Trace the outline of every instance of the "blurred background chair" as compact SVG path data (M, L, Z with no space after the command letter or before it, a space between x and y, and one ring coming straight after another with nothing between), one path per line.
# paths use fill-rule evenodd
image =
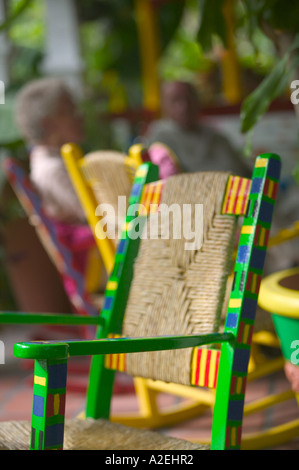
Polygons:
M72 182L82 206L85 212L87 220L93 234L107 272L111 273L114 263L114 259L116 248L118 241L118 236L111 237L104 233L104 227L101 226L101 217L97 214L98 208L101 204L110 205L114 212L115 218L112 222L115 227L115 235L117 235L121 222L118 218L119 213L119 197L122 196L126 198L127 204L136 170L143 160L135 154L133 158L117 152L111 151L97 151L84 156L80 147L74 144L67 144L62 147L61 152L67 169ZM125 212L119 216L125 217Z
M60 235L53 220L47 216L42 207L41 201L24 170L18 162L10 158L4 160L3 167L5 174L16 194L20 203L28 217L30 223L34 226L39 237L48 254L55 265L64 282L69 281L74 284L73 294L70 298L74 311L81 315L85 315L98 316L98 308L93 304L90 296L91 290L88 293L88 283L83 275L76 267L76 263L74 259L74 251L72 252ZM82 245L74 248L78 251L87 247Z
M100 277L99 263L93 253L94 247L91 248L87 271L89 276L85 277L78 267L75 259L80 250L87 250L84 243L70 249L66 241L60 234L53 220L49 218L43 209L40 198L33 187L26 173L20 164L12 158L8 158L3 161L3 170L28 218L29 223L33 225L42 244L61 277L64 285L67 283L69 288L67 294L73 313L68 312L68 316L59 311L54 315L47 312L29 312L25 314L17 312L0 312L0 324L21 325L40 325L41 330L32 332L36 339L56 338L58 333L64 337L93 338L95 333L95 327L99 322L99 312L103 299L103 294L94 295L93 290L95 286L92 282L89 270ZM87 376L89 368L89 359L85 358L82 362L72 361L71 366L72 375L68 385L68 390L76 392L86 392L86 381L82 381L81 374ZM24 368L32 368L31 360L27 363L23 363Z

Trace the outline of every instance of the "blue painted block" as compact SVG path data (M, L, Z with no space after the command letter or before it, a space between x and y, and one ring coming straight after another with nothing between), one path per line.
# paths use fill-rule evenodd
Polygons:
M245 296L243 300L242 309L242 318L254 320L255 318L257 304L257 300Z
M232 313L228 313L226 320L226 327L235 328L237 325L238 314Z
M64 430L64 423L59 423L49 426L47 426L45 432L45 447L60 446L62 447L63 442Z
M34 395L33 398L33 415L39 417L43 417L44 415L44 407L45 401L44 397L38 396L40 395Z
M256 247L253 247L252 250L250 264L250 266L252 269L263 270L266 253L267 252L263 249L260 249Z
M228 412L228 420L237 421L242 421L243 412L244 402L243 400L238 400L234 401L230 401L229 403Z
M263 184L264 179L262 178L254 178L252 181L251 189L251 193L258 194L260 193L262 184Z
M131 197L133 196L137 196L139 194L141 186L139 183L135 183L132 187L131 192Z
M57 389L64 388L66 387L67 373L67 365L66 363L64 364L57 364L49 365L49 370L48 387L50 388Z
M124 252L126 247L127 239L122 239L119 241L118 250L117 248L117 253L122 253Z
M240 263L247 263L249 258L250 251L248 246L244 245L245 246L240 246L238 251L237 262Z
M247 371L248 363L250 354L250 350L248 349L243 349L237 348L235 352L235 354L233 364L233 371L235 372L246 373Z
M268 166L268 170L267 175L271 178L278 179L280 175L281 164L280 160L270 159L269 162Z
M267 223L271 223L272 219L272 216L274 207L272 203L267 201L263 200L261 204L260 212L259 217L259 221L262 222Z
M110 309L112 305L113 297L105 297L104 305L103 306L103 310L110 310Z

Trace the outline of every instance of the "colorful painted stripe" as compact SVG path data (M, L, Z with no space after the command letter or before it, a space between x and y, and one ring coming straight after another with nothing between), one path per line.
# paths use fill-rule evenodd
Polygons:
M108 369L116 370L121 372L125 372L126 370L126 354L111 354L105 356L105 367Z
M247 375L239 376L233 375L231 381L230 394L233 395L243 395L245 392L247 379Z
M251 271L248 272L248 273L246 285L246 291L254 294L258 295L259 290L262 277L260 274L255 273Z
M227 214L244 215L246 211L247 204L250 192L251 183L250 179L243 178L236 176L230 176L228 180L226 191L223 203L222 212L223 214Z
M250 355L250 347L252 339L259 289L262 276L275 199L277 192L280 169L280 162L279 157L272 155L257 159L253 175L244 221L240 235L239 246L234 269L234 277L230 300L229 301L225 327L225 331L230 331L236 334L236 341L233 361L231 369L232 376L230 384L230 393L228 403L227 421L225 433L225 448L230 449L239 448L241 443L241 435L247 372ZM238 191L239 183L233 177L228 186L223 212L228 213L234 213L235 195ZM223 386L227 380L226 373L220 369L218 380ZM213 433L218 434L214 431L221 425L216 420L213 424ZM219 405L216 401L213 415L217 415ZM226 358L228 353L224 344L223 351Z
M140 203L144 208L142 215L146 215L157 211L159 206L164 185L164 180L159 180L159 181L147 184L144 188L140 202Z
M267 246L269 238L270 231L269 228L263 227L260 225L259 224L256 228L255 236L254 241L254 245L259 247L263 247Z
M239 448L241 444L242 425L236 425L234 426L228 426L226 430L226 434L225 445L227 449L234 448Z
M248 344L251 342L253 331L253 324L247 323L246 323L243 321L241 321L239 325L239 329L237 337L237 342L239 343Z
M126 370L126 354L124 353L120 353L118 354L109 354L105 355L105 362L104 364L106 368L114 370L117 370L121 372L125 372ZM120 338L123 336L116 334L110 334L109 333L108 338Z
M216 388L218 372L220 354L220 350L204 348L194 348L192 359L191 380L191 385L202 386L212 388Z
M67 362L64 360L50 361L43 360L39 361L35 361L35 369L33 395L32 422L31 441L31 449L39 450L46 449L62 449L63 445L65 404L66 394Z

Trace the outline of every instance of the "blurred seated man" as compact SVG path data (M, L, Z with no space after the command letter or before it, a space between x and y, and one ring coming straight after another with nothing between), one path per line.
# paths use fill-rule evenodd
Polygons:
M175 154L183 171L189 172L202 171L230 171L241 176L247 176L249 174L249 168L233 148L227 139L211 128L202 124L199 119L200 105L196 90L190 83L178 81L173 82L166 82L162 85L161 96L162 119L154 122L149 126L147 136L149 143L160 142L168 146Z

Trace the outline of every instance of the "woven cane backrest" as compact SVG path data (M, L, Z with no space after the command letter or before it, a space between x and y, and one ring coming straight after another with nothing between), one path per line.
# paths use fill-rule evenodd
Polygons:
M132 184L132 180L126 167L126 156L118 152L110 151L100 151L87 154L81 163L81 167L88 182L93 189L99 203L105 202L117 207L118 200L118 196L122 195L129 198Z
M210 333L218 330L226 288L227 279L232 267L232 256L236 231L236 217L222 214L222 205L229 175L222 173L198 173L190 175L184 174L169 178L164 184L160 202L160 209L164 203L168 207L178 203L182 216L180 222L182 236L184 225L190 222L183 217L183 204L190 204L194 229L195 204L203 204L202 244L200 248L186 249L186 238L174 239L173 223L169 228L169 239L163 239L163 235L168 226L168 218L163 216L160 211L158 239L151 239L150 234L151 224L147 223L147 236L141 241L138 255L135 261L134 276L132 283L123 324L123 335L133 337L178 334L188 334ZM129 374L179 383L190 384L190 371L192 350L177 351L127 355L126 368Z
M80 166L86 180L94 194L98 204L107 204L113 206L115 217L112 221L116 228L115 232L117 236L119 226L122 224L125 214L119 214L119 197L124 196L128 202L137 165L134 161L123 154L113 151L100 151L87 154L80 162ZM115 245L119 242L117 237L111 237Z

